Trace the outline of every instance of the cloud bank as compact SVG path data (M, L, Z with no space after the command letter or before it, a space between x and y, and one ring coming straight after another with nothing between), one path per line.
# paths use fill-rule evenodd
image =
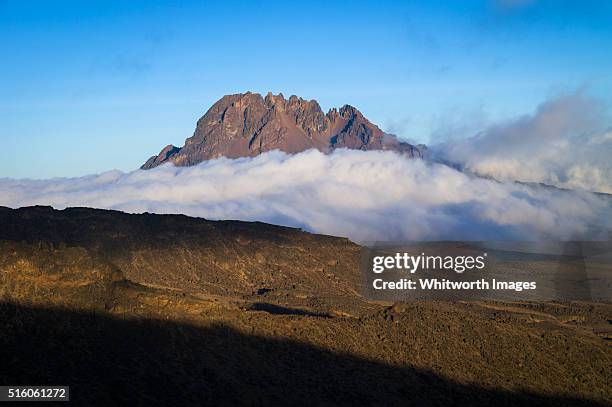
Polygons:
M328 155L312 150L291 156L275 151L252 158L212 160L193 167L175 167L169 164L151 170L126 173L115 171L78 178L42 180L0 180L0 205L12 207L40 204L63 208L71 206L83 206L121 210L127 212L180 213L212 219L255 220L302 228L308 231L348 237L357 242L408 239L420 240L435 239L593 239L605 237L612 228L612 206L609 198L582 191L561 191L556 189L501 182L469 175L442 164L406 158L392 152L340 150Z
M569 189L582 189L599 192L612 193L612 132L611 121L602 102L588 97L582 90L576 92L559 96L540 105L534 114L521 117L502 124L492 126L474 137L461 140L454 139L434 148L438 158L455 163L474 173L504 181L515 180L529 182L537 182Z

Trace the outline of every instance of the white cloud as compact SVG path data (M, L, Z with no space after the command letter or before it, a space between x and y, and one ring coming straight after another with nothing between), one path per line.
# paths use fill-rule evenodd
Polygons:
M602 103L587 97L582 90L574 93L562 95L541 104L533 115L527 115L499 125L492 126L474 137L462 140L454 139L433 149L442 159L462 165L466 169L478 174L504 181L515 180L529 182L539 182L564 188L589 190L599 192L612 193L612 136L610 130L610 122Z
M470 176L444 165L405 158L391 152L339 150L329 156L312 150L291 156L275 151L255 157L232 160L223 158L202 163L193 167L160 166L152 170L124 173L117 171L71 179L31 180L0 179L0 205L15 207L38 204L57 207L80 206L115 209L129 212L180 213L212 219L256 220L302 228L315 232L348 237L356 241L411 239L477 239L598 238L602 230L606 232L612 229L612 207L609 199L586 192L575 192L506 183ZM592 173L575 174L574 179L594 177Z

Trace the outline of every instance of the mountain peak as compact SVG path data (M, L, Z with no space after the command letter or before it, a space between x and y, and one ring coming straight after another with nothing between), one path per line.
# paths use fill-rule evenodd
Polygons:
M206 160L217 158L222 156L232 158L255 156L264 152L276 149L289 153L296 153L312 148L328 153L337 148L344 148L366 150L394 150L412 157L422 157L419 149L407 143L399 141L395 136L384 132L365 118L359 110L347 104L338 109L332 108L325 115L316 100L307 100L292 94L287 100L281 93L276 95L269 91L264 98L260 93L248 92L223 96L198 121L193 136L187 139L183 147L167 146L156 156L151 157L141 168L149 169L168 162L181 166L194 165Z

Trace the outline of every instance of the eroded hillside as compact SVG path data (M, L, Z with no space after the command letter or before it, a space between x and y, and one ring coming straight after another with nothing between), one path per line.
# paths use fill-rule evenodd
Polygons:
M0 382L15 384L70 384L72 401L82 405L134 404L161 405L243 404L350 405L466 404L471 405L607 405L612 399L609 377L612 355L609 340L610 303L563 303L421 302L389 304L372 304L359 295L359 247L347 240L259 223L209 221L172 215L129 215L118 212L78 208L59 211L44 207L0 210L0 323Z

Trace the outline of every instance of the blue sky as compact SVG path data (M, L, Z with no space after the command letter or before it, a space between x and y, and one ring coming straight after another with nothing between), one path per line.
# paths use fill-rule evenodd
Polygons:
M591 94L612 102L612 1L523 0L423 2L250 2L76 1L0 1L0 139L5 150L0 165L0 178L76 176L113 169L133 170L167 144L181 145L192 133L196 121L221 95L247 91L293 94L318 100L324 109L349 103L355 106L380 127L409 140L430 143L443 136L468 135L489 123L527 113L553 94L586 86Z

